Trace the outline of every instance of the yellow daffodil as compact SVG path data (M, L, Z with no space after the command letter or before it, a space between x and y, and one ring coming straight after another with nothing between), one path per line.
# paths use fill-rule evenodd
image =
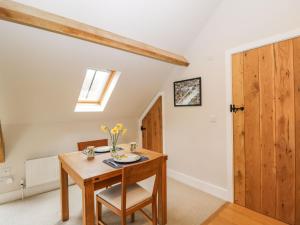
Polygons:
M110 137L113 148L114 149L118 142L119 136L121 135L125 135L127 131L127 130L122 123L117 123L112 129L105 125L103 125L100 127L102 131L108 133Z
M122 123L118 123L117 122L116 127L118 130L122 130L124 126L123 125Z
M117 134L119 130L118 129L117 127L113 127L115 128L111 129L111 133L113 134Z
M108 127L105 125L103 125L102 124L101 129L103 132L107 132L108 131Z

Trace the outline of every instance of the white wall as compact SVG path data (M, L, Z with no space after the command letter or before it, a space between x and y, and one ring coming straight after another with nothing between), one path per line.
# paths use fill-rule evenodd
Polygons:
M225 102L226 87L225 82L225 51L243 44L292 30L300 27L300 0L223 0L197 37L191 44L185 55L191 63L190 67L177 69L169 77L168 81L163 85L162 90L165 94L164 110L165 114L165 142L166 150L169 156L169 168L195 178L227 189L226 168L226 111L228 107ZM24 176L24 161L31 158L42 157L56 154L60 152L74 150L77 141L104 137L97 129L102 122L100 118L98 122L69 122L23 125L3 124L7 152L7 160L4 166L10 166L15 179L14 184L6 186L0 183L0 193L18 189L19 179ZM187 107L173 108L173 81L197 76L202 76L203 107ZM121 120L129 127L128 142L136 138L136 121L132 119ZM216 115L216 123L210 123L210 117Z
M226 112L229 107L226 103L225 64L225 51L243 44L290 31L300 27L300 0L224 0L218 7L206 25L191 45L185 55L191 63L187 69L176 69L171 77L164 85L162 89L165 93L165 121L166 149L169 156L169 168L200 180L226 189L228 184L226 175ZM173 81L199 76L202 76L202 95L203 107L173 107ZM216 116L216 123L210 123L211 116Z
M106 124L109 126L113 126L118 122L122 122L128 128L128 132L119 143L125 143L137 140L137 119L125 118L117 121L109 121L105 120L81 122L63 122L39 124L2 124L6 150L6 162L0 165L0 167L10 167L12 175L14 178L14 182L8 185L6 184L0 183L0 194L20 189L20 179L25 178L24 167L24 162L29 159L52 156L56 155L63 152L68 152L77 150L77 142L81 141L108 138L105 134L100 131L100 124Z

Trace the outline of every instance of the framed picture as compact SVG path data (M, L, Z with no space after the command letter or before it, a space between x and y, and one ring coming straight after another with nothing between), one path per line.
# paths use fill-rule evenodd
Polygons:
M178 81L174 82L174 106L200 106L202 105L201 92L201 77L197 77L197 78L190 79Z

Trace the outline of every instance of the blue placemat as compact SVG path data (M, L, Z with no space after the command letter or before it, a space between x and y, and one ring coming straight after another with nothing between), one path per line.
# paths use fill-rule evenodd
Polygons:
M149 158L145 156L141 156L141 158L137 161L129 163L118 163L113 160L113 158L111 158L103 160L103 162L111 167L118 169L119 168L123 168L124 166L132 164L141 162L149 160Z

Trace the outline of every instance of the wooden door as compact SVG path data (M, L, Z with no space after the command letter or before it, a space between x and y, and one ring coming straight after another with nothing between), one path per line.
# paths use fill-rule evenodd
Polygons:
M238 204L290 224L300 224L300 131L300 38L277 43L233 55L232 59L233 77L233 103L237 106L244 106L244 111L233 112L234 172L234 201Z
M151 150L162 153L163 151L163 146L162 125L162 97L159 97L152 107L143 119L142 122L142 128L141 126L142 134L142 144L143 148Z
M2 132L1 123L0 124L0 163L5 162L5 157L4 142Z

